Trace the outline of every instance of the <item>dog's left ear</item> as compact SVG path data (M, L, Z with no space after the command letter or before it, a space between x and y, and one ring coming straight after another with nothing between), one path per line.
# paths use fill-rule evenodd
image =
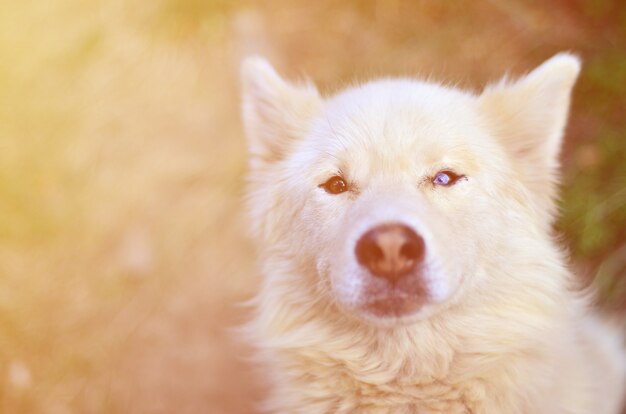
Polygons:
M258 57L251 57L244 60L241 69L244 126L246 131L252 167L255 168L270 164L285 157L296 141L307 133L312 120L321 108L322 100L316 88L311 84L296 85L283 80L266 60Z
M501 142L519 168L527 185L536 195L545 199L544 207L548 207L552 202L557 172L559 164L558 159L569 108L571 92L581 66L579 58L567 53L560 53L545 62L527 75L512 83L504 80L495 85L488 86L479 98L480 109L486 116L492 132Z

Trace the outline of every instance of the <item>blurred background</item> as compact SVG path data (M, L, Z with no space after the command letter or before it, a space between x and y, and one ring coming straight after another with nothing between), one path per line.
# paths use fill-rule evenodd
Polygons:
M242 361L250 350L230 339L229 327L246 321L246 312L235 304L252 296L259 282L241 208L247 156L239 113L238 63L245 54L264 54L288 78L312 77L327 94L346 83L383 74L428 76L475 90L506 72L521 75L560 50L573 50L585 60L582 75L576 87L563 157L562 216L557 226L572 257L572 266L587 281L595 279L600 289L599 306L619 313L626 305L626 7L621 0L491 1L339 1L113 0L0 0L0 413L249 413L265 382Z

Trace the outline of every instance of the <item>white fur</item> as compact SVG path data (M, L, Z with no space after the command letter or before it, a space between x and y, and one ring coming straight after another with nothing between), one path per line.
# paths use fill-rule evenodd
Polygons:
M560 53L518 81L497 83L478 95L412 79L384 79L354 87L324 99L311 84L302 86L286 83L262 58L251 58L243 64L244 118L251 151L249 204L253 230L259 242L264 283L256 301L257 315L246 329L255 342L273 389L264 406L267 411L285 413L327 413L618 414L622 399L626 363L618 335L595 316L579 292L551 232L559 152L572 89L580 67L577 57ZM425 239L426 254L423 272L428 299L415 313L395 317L377 317L363 312L373 280L354 258L355 241L370 227L389 221L406 223ZM468 177L451 187L434 187L430 178L442 169L451 169ZM351 191L330 195L318 186L337 173L346 178Z

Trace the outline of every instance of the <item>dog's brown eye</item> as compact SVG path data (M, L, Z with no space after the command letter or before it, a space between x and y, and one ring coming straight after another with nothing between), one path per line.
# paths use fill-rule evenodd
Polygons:
M464 176L460 175L448 170L442 170L436 174L432 180L432 184L440 186L450 186L456 183L459 179Z
M343 178L339 176L334 176L327 180L324 184L320 185L327 193L332 194L339 194L345 192L348 188L347 184Z

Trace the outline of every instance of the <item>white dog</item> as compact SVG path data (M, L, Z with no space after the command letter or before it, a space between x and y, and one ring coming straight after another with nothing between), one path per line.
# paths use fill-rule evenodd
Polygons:
M264 409L279 413L619 414L625 383L625 360L618 334L592 314L587 297L579 292L552 229L559 154L572 89L581 65L576 57L565 53L555 56L518 81L502 81L477 94L413 79L383 79L348 89L332 97L322 98L312 84L295 85L282 80L266 61L254 57L243 63L243 110L251 157L249 200L253 229L259 242L264 282L256 301L257 315L249 327L273 387Z

